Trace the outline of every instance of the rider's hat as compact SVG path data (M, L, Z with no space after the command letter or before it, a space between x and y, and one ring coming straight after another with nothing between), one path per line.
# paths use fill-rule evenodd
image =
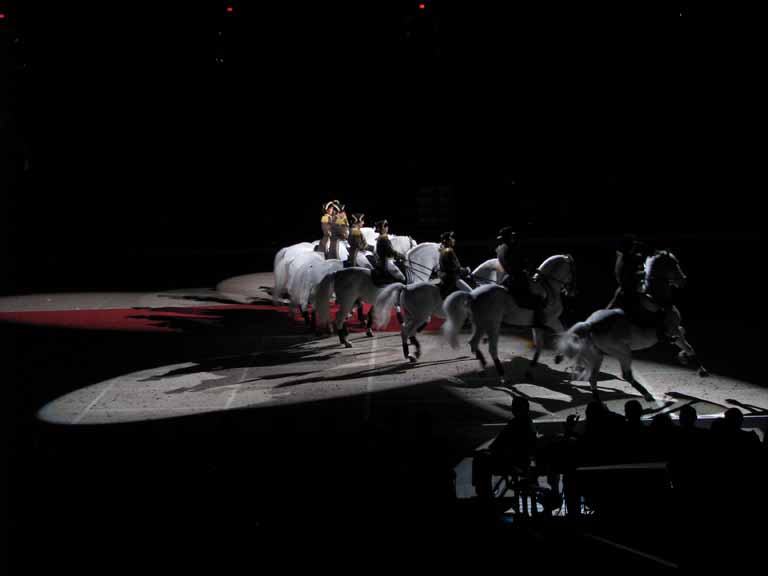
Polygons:
M334 205L336 206L338 211L344 211L345 207L343 203L340 200L336 199L337 200L333 200Z
M506 226L501 229L498 234L497 239L498 241L502 241L506 242L511 241L517 239L518 236L511 226Z
M455 240L454 234L455 233L452 231L441 233L440 240L442 244L446 244L448 240Z
M353 225L358 224L363 221L364 217L364 213L355 213L350 216L350 223Z
M323 210L326 211L330 208L334 208L338 211L339 211L339 207L336 201L329 201L323 205Z
M376 232L380 234L381 233L384 226L388 226L388 222L386 219L382 219L384 220L377 221L374 226L375 233Z

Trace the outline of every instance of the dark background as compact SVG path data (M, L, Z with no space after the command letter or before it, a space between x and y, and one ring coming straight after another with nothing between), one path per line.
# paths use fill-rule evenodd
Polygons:
M186 282L213 283L233 268L200 275L212 253L259 252L316 236L321 203L340 197L352 210L391 220L393 231L432 241L447 227L464 240L490 242L501 225L533 221L533 234L540 237L685 233L731 241L738 250L761 222L757 137L764 119L759 112L758 38L748 14L675 8L653 12L629 8L532 8L510 3L434 1L420 11L417 2L297 3L208 2L189 5L142 2L48 6L35 1L8 7L3 40L12 44L8 89L12 185L6 215L13 272L2 279L5 292L40 289L57 280L63 288L116 287L147 270L163 287ZM187 275L189 259L197 259L197 275Z

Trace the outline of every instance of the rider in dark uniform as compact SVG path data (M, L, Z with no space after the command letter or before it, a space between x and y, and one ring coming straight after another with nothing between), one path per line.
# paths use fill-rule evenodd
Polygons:
M406 279L402 272L395 264L394 260L404 260L403 256L395 251L388 236L388 224L387 220L381 220L375 224L375 229L379 234L377 240L376 251L378 259L378 268L381 273L391 281L396 281L406 283Z
M455 252L455 239L453 231L446 232L441 235L441 243L439 264L440 274L440 291L443 299L453 292L458 290L471 291L470 287L462 278L468 278L470 274L468 269L462 268Z
M616 252L616 259L614 272L618 286L615 294L608 308L621 308L631 321L641 327L655 327L659 341L666 341L666 320L668 313L673 305L668 287L663 285L656 286L652 281L648 283L644 282L645 276L644 265L647 258L653 254L653 250L646 244L638 240L634 236L628 235L623 238L622 242Z
M644 274L643 267L645 261L650 252L649 247L631 236L626 236L617 250L614 272L618 286L615 294L607 308L623 308L629 315L636 305L638 291Z
M527 262L523 250L521 237L509 226L501 229L497 238L499 244L497 248L497 258L507 276L502 284L515 299L516 303L521 307L530 309L534 311L534 325L538 327L543 326L543 308L545 303L539 295L532 292L531 287L531 278L527 268Z
M352 267L357 266L357 261L358 253L369 249L361 229L364 225L364 214L359 213L351 215L350 219L349 248L349 252L345 267Z
M333 201L337 208L337 212L332 220L331 227L331 240L328 258L333 259L339 259L338 246L339 241L346 241L349 235L349 227L344 205L337 200Z

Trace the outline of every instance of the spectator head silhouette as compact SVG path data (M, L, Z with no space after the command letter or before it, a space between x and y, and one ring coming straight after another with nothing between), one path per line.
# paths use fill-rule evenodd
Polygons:
M694 407L689 404L683 406L680 410L679 419L679 424L681 428L688 429L695 427L695 424L697 420L697 412Z
M529 418L530 407L527 399L522 397L516 396L513 400L511 408L513 414L515 418Z
M634 424L640 422L641 418L642 410L642 406L639 401L634 399L626 402L624 406L624 410L625 416L628 422Z
M744 418L742 413L739 409L734 407L729 409L725 411L724 416L725 428L730 431L740 430L743 423Z

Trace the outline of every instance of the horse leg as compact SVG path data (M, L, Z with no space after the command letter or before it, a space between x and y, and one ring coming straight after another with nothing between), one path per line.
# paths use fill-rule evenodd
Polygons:
M420 358L421 354L421 348L420 343L415 336L410 336L409 339L410 343L416 348L415 357L416 359Z
M306 326L310 327L312 325L308 310L301 310L301 314Z
M337 325L337 330L340 342L343 345L347 348L351 348L352 344L347 339L349 332L345 321L343 319L340 326Z
M367 320L365 325L366 327L366 337L373 337L374 335L372 329L374 314L374 309L372 305L367 316ZM362 312L362 303L357 311Z
M401 307L399 305L395 305L395 309L397 318L399 323L401 327L404 322L403 316L401 311Z
M311 323L312 329L313 329L316 336L321 336L321 334L319 330L318 330L316 314L314 307L311 313Z
M655 400L652 394L639 382L634 377L631 367L631 362L632 358L631 349L626 344L618 345L614 355L618 358L622 372L622 378L629 383L640 392L646 401L652 402Z
M590 387L594 399L598 401L600 400L598 391L597 386L597 379L603 360L603 352L597 351L594 359L591 366L587 366L590 370L590 375L589 379Z
M343 302L339 302L340 306L336 315L336 325L340 343L347 348L351 348L352 344L348 340L348 329L346 323L347 317L351 307Z
M407 329L408 326L407 322L401 324L400 330L402 342L402 346L403 352L405 358L410 361L412 357L409 351ZM411 361L415 361L415 357L414 359Z
M680 350L678 357L680 364L687 365L690 359L696 357L695 351L685 337L685 329L681 326L677 326L678 333L675 338L674 343ZM709 373L708 371L699 360L698 376L703 377L708 377Z
M358 320L361 326L365 326L366 325L366 321L364 313L362 301L358 299L357 304L357 310Z
M422 318L417 321L411 318L411 323L408 332L409 340L412 345L416 347L415 357L416 359L420 358L421 354L421 347L420 343L416 337L416 333L418 333L425 328L427 324L427 319Z
M505 385L505 376L503 366L498 356L498 347L499 333L497 329L496 331L489 331L488 338L489 336L489 352L494 362L495 367L500 380L501 385Z
M543 334L536 328L532 328L532 332L533 340L535 348L534 356L529 366L526 370L525 375L527 379L533 379L533 370L537 365L541 353L543 342Z
M485 358L479 348L479 343L482 337L482 334L477 326L475 326L475 329L471 338L469 342L471 351L474 353L481 365L481 372L485 370L487 363Z

